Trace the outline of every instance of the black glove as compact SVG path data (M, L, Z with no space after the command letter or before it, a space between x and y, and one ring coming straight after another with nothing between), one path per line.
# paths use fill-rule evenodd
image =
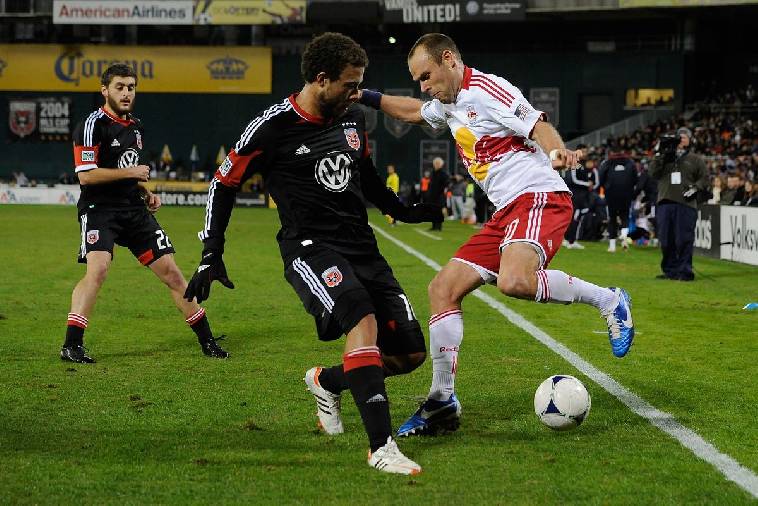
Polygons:
M209 250L204 250L200 264L190 281L184 295L185 300L191 301L196 298L198 304L209 298L211 285L213 280L217 280L224 286L233 290L234 285L227 275L226 269L220 252Z
M695 198L698 190L696 186L692 185L691 185L684 191L683 191L682 195L685 200L691 200Z
M444 219L442 212L441 206L435 204L423 203L418 203L405 208L401 216L396 216L395 218L406 223L438 222L442 222Z

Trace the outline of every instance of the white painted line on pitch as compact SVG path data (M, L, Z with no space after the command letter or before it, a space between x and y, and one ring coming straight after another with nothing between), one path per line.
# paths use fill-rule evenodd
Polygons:
M731 457L721 452L712 444L690 429L681 424L670 414L659 410L623 386L607 374L601 371L517 313L481 290L477 289L472 294L500 313L513 324L526 332L560 356L628 407L633 412L649 421L653 425L669 435L698 457L712 465L724 476L754 497L758 499L758 476L750 469L743 466ZM372 225L375 231L408 253L414 256L436 271L441 269L440 265L421 253L384 231Z
M442 240L442 238L440 237L418 228L413 228L414 231L426 237L436 240Z

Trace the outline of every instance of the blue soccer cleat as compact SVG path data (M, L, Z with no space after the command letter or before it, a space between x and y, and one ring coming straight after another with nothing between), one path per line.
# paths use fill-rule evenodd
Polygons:
M620 358L625 356L633 343L635 332L631 312L631 298L627 292L622 288L609 287L617 297L617 302L613 309L607 312L601 313L607 322L609 339L611 346L613 355Z
M440 401L429 399L425 400L414 414L404 423L400 427L397 432L397 437L405 437L413 435L436 435L440 433L456 431L460 425L461 405L454 393L453 393L447 401Z

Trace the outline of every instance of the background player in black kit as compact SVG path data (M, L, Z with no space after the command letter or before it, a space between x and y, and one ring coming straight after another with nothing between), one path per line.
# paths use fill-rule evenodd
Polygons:
M101 91L106 103L78 124L74 132L74 155L77 175L81 185L78 213L81 230L81 242L78 262L87 264L86 273L73 290L71 308L68 316L66 338L61 351L61 359L85 364L94 362L83 347L83 336L99 290L105 279L112 260L114 243L128 247L141 263L151 269L169 288L175 303L198 338L204 353L211 357L225 358L229 355L215 343L204 309L195 302L182 298L187 284L173 257L174 250L168 237L153 215L161 205L160 199L138 183L149 179L149 167L139 162L143 146L143 129L140 121L131 115L136 92L137 76L130 66L115 63L105 71L101 80Z
M320 423L327 434L341 433L340 392L349 388L360 412L370 443L369 465L386 472L410 474L421 472L420 466L403 455L391 437L391 423L384 376L409 372L422 364L426 354L424 337L408 300L379 250L368 220L364 197L393 218L412 223L441 219L440 207L421 203L407 208L379 177L367 150L364 114L355 103L368 59L364 50L350 38L333 32L316 37L307 47L302 58L303 89L260 113L250 122L210 184L204 229L199 235L204 242L203 259L184 296L201 301L208 297L213 279L229 284L223 260L224 236L238 187L255 172L261 173L277 206L282 227L277 236L287 279L316 321L319 339L330 340L346 335L343 364L327 368L313 368L306 373L305 382L316 398Z

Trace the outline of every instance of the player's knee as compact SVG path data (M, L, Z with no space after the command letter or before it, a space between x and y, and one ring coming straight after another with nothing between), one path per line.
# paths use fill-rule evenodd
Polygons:
M522 298L526 299L535 297L535 290L534 283L530 280L528 276L518 275L512 275L504 276L500 275L498 279L497 284L498 289L504 294L511 297Z
M434 301L440 303L448 303L452 301L453 296L452 289L449 283L447 283L444 277L439 274L437 274L428 285L428 294L430 301Z
M88 266L86 274L86 278L92 283L98 286L102 285L107 277L108 271L108 264L94 264Z

